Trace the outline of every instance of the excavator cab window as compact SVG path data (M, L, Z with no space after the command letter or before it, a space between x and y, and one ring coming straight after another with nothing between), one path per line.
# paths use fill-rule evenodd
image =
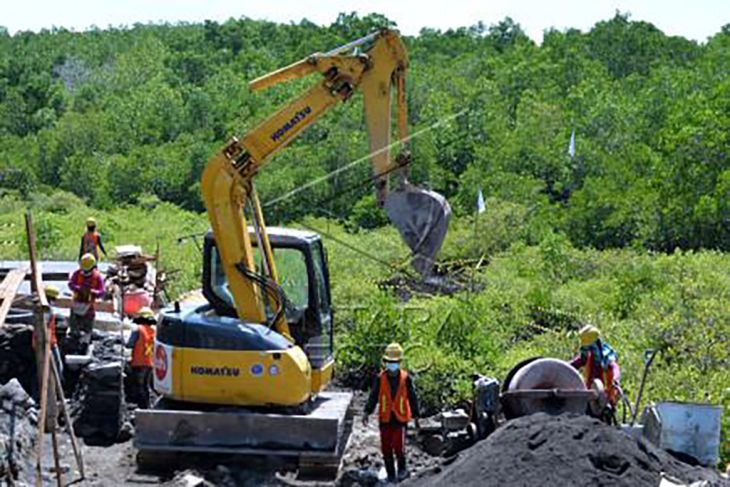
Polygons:
M275 248L274 257L281 281L281 285L289 305L286 310L288 322L296 322L301 319L309 305L309 283L306 259L305 255L301 250L293 248ZM214 245L211 250L210 264L211 270L211 287L216 297L230 309L221 314L228 315L235 307L232 295L229 289L228 281L220 261L217 249ZM261 272L261 258L258 249L254 248L257 269ZM273 317L273 311L267 308L269 318Z
M314 368L331 358L333 347L333 326L328 269L323 247L320 239L295 237L291 235L278 235L270 231L269 236L280 282L289 303L286 312L287 320L296 343L300 345L308 356ZM203 293L218 315L236 317L235 306L212 234L207 234L204 249ZM259 269L261 265L259 251L254 247L256 265ZM267 314L272 312L267 307Z
M326 259L321 241L317 240L311 244L311 255L316 296L311 296L316 304L311 310L309 321L313 323L313 335L308 341L304 349L315 368L327 361L332 356L333 346L333 324L328 269L326 263Z
M215 296L224 306L219 305L215 306L216 303L212 303L217 310L224 309L228 312L219 313L225 315L230 315L230 310L235 310L234 301L229 289L228 281L226 276L216 247L212 246L210 249L210 255L205 261L209 262L210 272L210 278L206 280L210 282L210 286Z
M289 322L295 322L299 320L306 310L309 305L309 283L306 256L300 249L294 248L273 248L273 252L277 270L280 280L280 285L283 290L289 305L286 310L287 318ZM258 248L254 248L255 261L258 269L260 273L262 268L261 260L261 256Z
M291 247L273 247L274 257L280 278L281 285L289 305L286 310L288 322L296 322L302 319L310 303L310 279L306 253L302 249ZM216 245L211 241L206 247L206 267L210 272L204 272L204 288L204 294L219 315L236 317L235 305ZM254 247L254 258L258 272L262 271L261 257L258 248ZM267 308L267 313L271 319L273 311Z

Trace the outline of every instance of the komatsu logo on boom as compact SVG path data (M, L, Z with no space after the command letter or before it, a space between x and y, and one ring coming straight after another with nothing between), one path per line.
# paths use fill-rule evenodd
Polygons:
M287 122L283 126L278 129L271 135L271 139L273 142L277 142L281 140L284 135L308 116L312 111L311 106L307 106L300 110Z

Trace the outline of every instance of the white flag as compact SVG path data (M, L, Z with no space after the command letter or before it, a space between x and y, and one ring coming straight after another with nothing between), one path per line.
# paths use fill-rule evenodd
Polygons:
M571 133L571 134L568 151L569 156L572 158L575 156L575 130L573 129Z
M486 209L485 203L483 195L481 188L480 187L478 191L477 202L477 213L479 214L483 213Z

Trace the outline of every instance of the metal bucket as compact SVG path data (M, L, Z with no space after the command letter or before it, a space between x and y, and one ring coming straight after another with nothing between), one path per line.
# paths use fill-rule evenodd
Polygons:
M721 421L721 407L708 404L672 402L660 402L645 409L642 419L644 436L658 447L691 456L701 464L707 466L716 466L719 456Z

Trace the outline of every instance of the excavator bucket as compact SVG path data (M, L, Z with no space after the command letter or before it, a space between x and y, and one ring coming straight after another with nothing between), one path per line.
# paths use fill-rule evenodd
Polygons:
M384 208L391 222L398 230L401 236L412 252L412 265L423 277L429 277L433 271L434 263L446 235L451 214L450 206L444 197L436 192L409 185L403 189L390 192L385 200Z

